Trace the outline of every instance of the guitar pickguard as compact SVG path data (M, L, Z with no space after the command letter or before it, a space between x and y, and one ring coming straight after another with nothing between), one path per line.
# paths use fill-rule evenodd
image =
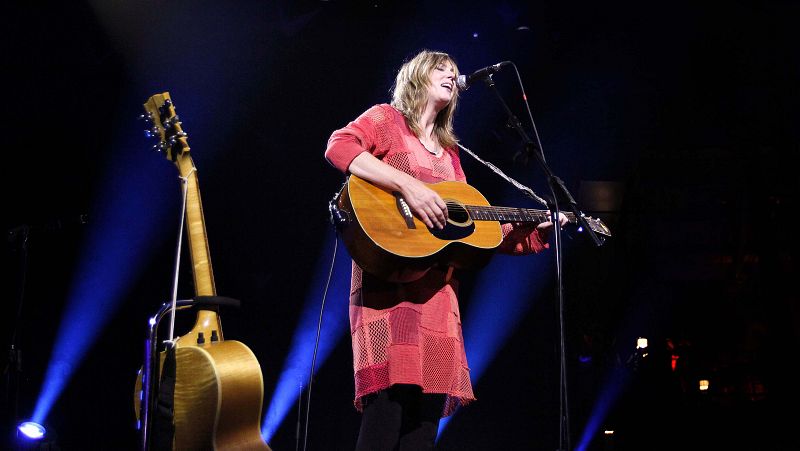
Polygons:
M432 235L441 240L447 241L458 240L468 237L475 231L475 226L473 222L466 224L458 224L449 220L447 224L443 229L429 229Z

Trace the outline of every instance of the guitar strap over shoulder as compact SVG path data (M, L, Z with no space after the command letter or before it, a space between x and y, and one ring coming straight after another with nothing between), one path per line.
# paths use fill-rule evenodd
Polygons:
M175 347L173 344L169 349L165 351L165 357L159 383L157 400L152 420L152 445L151 449L157 451L171 451L173 448L173 442L175 433L174 418L174 398L176 374L176 368Z
M507 175L499 168L490 162L483 160L474 152L459 143L458 147L470 155L477 161L485 166L521 191L529 197L535 200L544 206L549 207L549 203L545 199L538 195L530 188L524 185Z

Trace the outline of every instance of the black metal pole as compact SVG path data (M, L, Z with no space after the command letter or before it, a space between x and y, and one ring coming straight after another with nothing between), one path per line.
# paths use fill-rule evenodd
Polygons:
M508 116L508 125L516 130L520 136L524 144L525 153L521 161L526 164L529 156L534 155L547 179L552 195L552 200L549 206L554 227L556 280L557 284L559 340L560 376L559 386L560 398L559 431L559 451L569 451L571 448L567 370L565 327L565 308L563 276L563 250L560 224L558 219L560 215L559 201L566 201L578 221L585 221L572 197L564 186L562 181L554 175L544 158L540 147L535 144L527 134L518 119L512 112L496 87L490 75L487 75L484 80L487 85L496 95ZM587 224L583 225L598 246L602 243ZM518 161L519 154L513 160Z
M9 435L9 440L13 441L16 435L14 431L19 421L19 404L23 370L22 357L22 350L19 345L18 340L21 335L23 326L23 309L25 298L27 272L28 268L28 241L30 233L30 227L24 224L6 231L8 242L19 249L20 258L15 317L7 355L5 390L4 397L6 407L4 429Z

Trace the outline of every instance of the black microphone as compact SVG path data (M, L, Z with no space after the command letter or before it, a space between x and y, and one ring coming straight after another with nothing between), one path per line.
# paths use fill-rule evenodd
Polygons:
M456 84L459 90L466 91L476 80L484 80L493 74L499 71L504 66L511 64L511 61L504 61L499 63L482 68L469 75L459 75L456 81Z

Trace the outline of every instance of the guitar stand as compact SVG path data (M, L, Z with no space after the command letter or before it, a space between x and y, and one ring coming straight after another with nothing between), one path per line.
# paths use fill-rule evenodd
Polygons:
M145 343L145 355L141 378L140 411L138 428L141 436L141 450L150 451L153 439L153 422L154 408L157 404L158 385L156 381L159 373L158 329L162 319L173 309L173 302L165 302L155 315L148 320L148 331ZM220 306L229 306L240 307L240 300L219 296L197 296L192 299L184 300L176 300L175 309L183 309L191 307ZM167 349L172 349L175 343L167 342Z
M150 450L152 438L152 412L156 402L158 390L156 380L159 373L158 346L158 329L161 321L172 309L172 302L165 302L155 315L148 320L148 333L145 342L145 352L144 365L141 376L140 413L138 426L141 436L141 450L146 451ZM184 308L193 305L194 300L177 300L175 308Z

